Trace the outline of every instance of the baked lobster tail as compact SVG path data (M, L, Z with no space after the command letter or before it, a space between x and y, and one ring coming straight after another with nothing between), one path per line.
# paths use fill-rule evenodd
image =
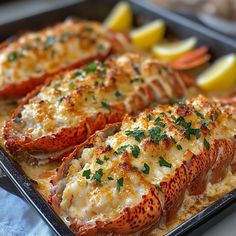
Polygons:
M135 114L151 104L154 100L159 103L170 102L184 95L190 86L194 84L194 80L185 74L175 71L168 67L159 63L156 59L146 58L136 54L124 54L124 55L112 58L103 63L96 61L91 63L82 69L77 69L57 75L45 85L35 90L24 99L14 113L12 119L6 122L4 133L7 149L15 156L28 156L32 162L39 163L43 163L61 157L65 151L70 151L73 146L84 141L97 130L104 128L106 124L117 122L121 121L123 117L126 113Z
M42 84L48 77L63 70L77 67L95 59L103 60L113 51L121 51L126 39L121 33L113 33L109 31L100 24L95 22L72 20L68 20L64 22L37 32L32 32L24 34L12 42L8 42L2 43L0 47L1 53L0 66L1 70L0 83L0 98L16 98L24 95L33 89L38 85Z
M110 233L125 234L145 231L155 224L168 225L174 218L185 196L203 194L209 181L213 184L220 182L226 175L228 171L235 171L235 166L232 166L235 149L235 135L236 120L231 107L224 106L218 103L214 103L201 96L195 99L172 106L162 105L153 110L147 110L134 118L126 117L121 124L111 125L102 131L99 131L85 142L77 147L72 154L65 158L53 183L52 196L50 202L55 210L77 235L90 235L98 233Z

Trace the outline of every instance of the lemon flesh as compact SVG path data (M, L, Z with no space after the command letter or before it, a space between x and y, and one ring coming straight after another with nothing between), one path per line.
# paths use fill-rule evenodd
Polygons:
M161 60L164 61L168 62L173 61L177 59L193 49L196 46L197 40L195 37L192 37L181 41L170 43L164 43L153 47L153 52L156 57Z
M130 5L126 2L119 2L112 10L111 12L105 20L104 23L105 26L110 29L114 31L126 32L129 31L132 25L133 18L133 14Z
M229 54L219 59L209 68L204 72L198 76L197 83L200 88L207 91L213 91L229 89L231 87L236 83L236 54Z
M133 44L138 47L143 49L150 48L154 45L162 40L165 32L165 24L163 20L156 20L154 21L149 23L142 26L137 29L131 31L130 33L130 37L132 41Z

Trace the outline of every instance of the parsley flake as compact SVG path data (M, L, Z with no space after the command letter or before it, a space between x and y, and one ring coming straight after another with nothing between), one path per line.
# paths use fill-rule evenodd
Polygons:
M101 165L105 162L103 161L98 158L97 157L96 162L97 164Z
M168 162L161 156L159 158L159 164L162 168L164 166L170 168L172 167L172 164Z
M140 149L138 145L133 145L132 147L131 145L131 149L132 155L136 158L137 158L140 152Z
M106 178L110 181L114 180L114 178L112 177L108 177Z
M159 126L163 128L165 127L165 123L161 121L161 119L159 116L155 121L155 125Z
M148 164L144 163L144 165L141 169L141 171L145 174L149 174L150 170L150 168Z
M148 113L147 117L148 121L151 121L153 118L150 113L149 115Z
M115 93L115 95L117 98L123 96L123 94L117 90Z
M210 145L208 141L204 138L204 142L203 143L205 148L208 150L210 149Z
M182 146L178 144L177 146L176 146L178 150L182 150Z
M124 180L122 176L121 178L117 180L117 191L120 192L121 188L122 186L123 188L123 184Z
M96 71L97 67L97 63L95 62L93 62L89 64L84 70L86 74L88 74Z
M87 178L85 179L90 179L91 170L90 169L86 169L88 170L83 171L82 176L85 177Z
M204 119L204 118L203 114L198 111L195 111L195 114L202 119Z
M124 132L126 133L125 134L128 136L131 136L135 138L136 141L140 142L141 141L141 137L142 139L145 135L145 131L143 130L128 130Z
M127 148L129 145L125 145L120 147L115 151L115 154L119 155L123 153Z
M106 156L104 156L104 161L108 161L110 158Z
M7 59L9 62L13 62L21 58L23 56L21 54L15 51L14 51L10 53L9 53L7 57Z
M100 169L96 171L92 178L92 180L96 180L96 184L101 184L101 179L103 175L103 169Z
M101 103L103 108L109 110L110 110L111 106L111 105L103 101Z

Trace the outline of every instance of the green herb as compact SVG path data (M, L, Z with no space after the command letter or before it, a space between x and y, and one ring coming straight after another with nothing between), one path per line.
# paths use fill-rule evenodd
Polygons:
M176 146L178 150L182 150L182 146L178 144L177 146Z
M97 157L96 162L97 164L101 165L105 162L103 161L98 158Z
M55 83L53 86L54 89L58 89L60 87L60 83Z
M153 118L149 113L147 116L148 121L151 121Z
M118 91L116 91L115 94L116 97L120 97L124 95Z
M171 139L174 144L176 144L177 143L175 139L174 140L173 136L170 136Z
M108 177L106 178L110 181L114 180L114 178L112 177Z
M133 170L138 170L138 167L134 166L133 167L132 166Z
M159 116L155 121L155 125L157 125L163 128L165 127L165 123L161 121L161 119Z
M124 181L122 176L121 178L117 180L117 191L120 192L121 188L122 186L123 188L123 183Z
M101 103L103 108L109 110L110 110L111 107L112 106L107 103L103 101Z
M96 71L97 67L97 63L95 62L93 62L89 64L84 70L86 74L88 74Z
M104 155L104 160L107 161L110 159L109 157L105 156Z
M158 127L154 127L148 130L149 136L155 143L159 143L161 141L165 138L167 137L166 133L161 134L161 129Z
M141 171L145 174L149 174L150 170L150 166L149 168L148 164L144 163L144 165L141 169Z
M7 58L9 62L13 62L21 58L22 56L23 55L15 51L14 51L10 53L9 53L7 57Z
M177 118L173 115L171 115L171 117L176 123Z
M210 145L208 141L204 138L204 142L203 143L205 148L208 150L210 149Z
M202 119L204 119L204 118L203 114L198 111L195 111L195 114Z
M100 169L96 171L92 178L92 180L96 180L96 184L101 184L101 179L103 175L103 169Z
M161 156L159 158L159 164L161 167L164 166L170 168L172 167L172 164L168 162Z
M136 141L140 142L141 140L141 138L145 137L145 131L143 130L127 130L126 132L125 130L125 134L128 136L131 136L135 138Z
M132 147L131 145L131 149L132 155L136 158L137 158L140 152L140 147L139 149L138 145L133 145Z
M73 76L74 78L78 76L81 76L82 75L82 71L80 70L78 70L74 72Z
M115 151L115 154L119 155L123 153L127 148L128 146L129 148L129 145L125 145L120 147Z
M85 177L87 178L85 179L89 179L90 177L91 171L92 170L88 169L84 171L83 170L82 176Z

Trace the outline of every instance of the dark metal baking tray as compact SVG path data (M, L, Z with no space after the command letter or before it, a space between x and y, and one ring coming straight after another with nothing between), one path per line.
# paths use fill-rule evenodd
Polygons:
M139 25L158 18L164 19L167 25L167 35L173 35L179 38L184 38L192 36L196 36L200 45L206 45L210 47L214 59L228 53L236 52L236 41L217 33L189 20L170 11L158 8L143 1L129 0L135 15L135 24ZM76 3L65 6L42 13L4 24L0 24L0 41L20 31L38 29L50 25L63 20L69 16L76 16L87 19L102 21L117 1L118 0L83 0ZM23 196L28 203L38 212L45 221L54 231L58 235L74 235L52 209L48 204L34 188L31 182L24 174L19 167L9 156L4 150L0 150L0 166L8 177L0 177L0 186L17 195ZM235 208L236 194L236 189L226 195L173 230L167 234L169 236L185 234L191 231L191 235L198 235L199 229L203 231L206 224L218 217L211 218L230 205L233 205L222 212L225 212L229 209ZM17 191L14 189L13 184L19 190ZM11 183L7 180L11 179Z

